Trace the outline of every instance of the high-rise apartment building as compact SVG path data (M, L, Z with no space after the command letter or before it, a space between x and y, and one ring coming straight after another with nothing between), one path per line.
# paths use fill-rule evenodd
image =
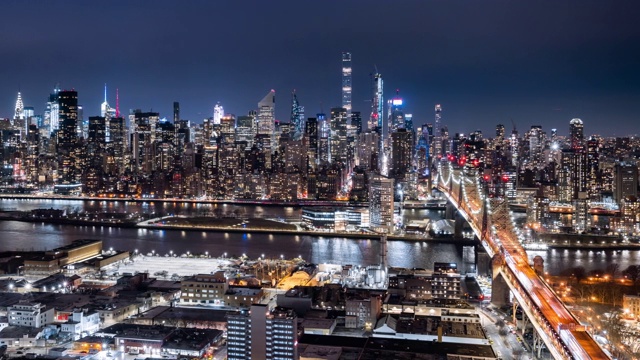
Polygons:
M358 111L354 111L352 112L351 113L351 124L355 129L355 134L356 136L362 133L363 131L363 127L361 113Z
M413 145L413 134L405 129L401 128L391 133L391 152L390 173L393 178L397 180L404 180L406 176L411 169Z
M132 170L137 174L150 174L154 166L154 144L156 140L156 129L159 118L159 113L151 112L144 113L137 109L131 116L133 120L131 131L133 135L131 144L132 162Z
M177 126L180 120L180 106L179 102L173 102L173 121L176 126Z
M317 118L308 118L305 125L305 135L307 139L307 172L313 172L317 169L318 159L318 122Z
M439 160L443 154L443 150L441 124L442 108L440 104L435 104L435 120L433 130L433 142L432 157L431 155L432 161L439 161Z
M227 359L232 360L255 360L259 359L272 360L281 360L298 359L297 342L297 318L294 310L279 308L269 310L268 305L254 304L249 312L244 311L228 315L227 328Z
M383 124L384 116L383 89L383 82L382 75L376 72L373 76L372 89L372 106L371 113L369 121L369 130L372 130L378 128L379 133L384 136L384 128Z
M584 127L583 122L580 118L575 118L570 121L570 142L571 148L579 148L584 146Z
M393 225L394 201L394 180L381 175L373 175L370 180L369 198L370 208L370 226L375 229L381 232L390 232Z
M343 52L342 55L342 107L346 109L347 114L350 114L352 110L352 77L351 56L351 52Z
M622 200L628 197L637 197L638 193L638 169L637 165L631 163L622 162L615 164L614 171L614 198L617 203L620 204Z
M78 106L78 95L76 90L66 91L67 90L58 92L59 98L58 97L59 109L59 120L61 124L61 131L58 145L65 147L69 147L76 143L78 137L77 134Z
M379 135L375 132L370 131L359 134L356 146L356 165L367 170L372 170L377 169L379 153L378 143L379 145Z
M587 177L588 173L586 153L581 147L576 149L562 149L559 173L559 179L558 199L563 202L570 202L580 197L580 193L586 192L587 188Z
M331 108L330 127L330 162L337 163L346 164L347 150L347 113L345 108Z

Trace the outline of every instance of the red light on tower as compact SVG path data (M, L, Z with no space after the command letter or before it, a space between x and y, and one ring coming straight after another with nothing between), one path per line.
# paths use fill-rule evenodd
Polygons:
M489 175L484 175L484 177L483 177L485 181L488 181L490 179Z
M503 174L502 179L504 182L508 182L509 180L509 179L508 175L504 175Z

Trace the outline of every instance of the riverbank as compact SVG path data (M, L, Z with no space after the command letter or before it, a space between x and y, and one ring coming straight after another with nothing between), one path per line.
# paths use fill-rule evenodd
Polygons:
M325 232L305 230L269 229L251 228L225 227L201 226L149 225L142 225L137 227L155 231L169 230L190 231L207 231L218 232L241 233L261 233L274 234L297 235L305 235L314 236L320 238L333 238L337 237L361 239L380 240L380 235L371 233L341 232ZM474 245L479 243L478 241L464 238L463 239L451 237L422 237L407 235L387 235L388 241L412 241L427 242L450 243L465 245Z
M316 231L300 228L292 224L288 224L266 219L249 219L245 220L230 218L209 218L210 224L203 223L189 224L172 223L165 220L154 223L144 222L143 225L129 222L123 223L54 218L54 219L3 216L0 220L63 225L121 228L136 228L154 231L177 231L231 233L253 233L314 236L320 238L331 238L335 237L361 239L379 240L381 235L368 232L354 232ZM478 244L478 241L472 239L448 237L436 237L412 235L399 235L391 234L386 237L390 241L403 241L426 242L449 243L467 246ZM191 218L179 218L183 221L187 221ZM258 226L269 226L267 227L256 227Z
M325 206L346 207L369 207L368 203L359 203L347 201L341 201L337 200L333 201L304 200L292 201L252 200L225 200L203 199L156 199L128 197L94 197L84 196L56 195L52 194L48 195L14 194L0 194L0 199L51 200L95 201L116 202L153 203L176 203L199 204L208 204L253 205L283 207L303 207Z

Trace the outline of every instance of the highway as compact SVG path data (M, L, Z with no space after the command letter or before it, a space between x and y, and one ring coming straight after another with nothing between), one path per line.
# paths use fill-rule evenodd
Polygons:
M581 360L609 358L550 288L534 271L514 229L506 202L502 199L485 200L480 194L478 179L464 174L461 170L448 169L441 165L436 180L438 189L442 191L468 222L491 256L499 253L503 263L500 271L515 297L530 318L552 354L558 359L572 359ZM485 208L488 213L490 228L483 237L483 219ZM488 206L482 206L487 200Z

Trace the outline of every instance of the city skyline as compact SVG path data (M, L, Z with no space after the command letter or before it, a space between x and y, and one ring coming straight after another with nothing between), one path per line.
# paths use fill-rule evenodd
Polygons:
M639 95L637 61L639 53L631 44L637 41L640 31L633 20L630 2L619 2L613 6L596 2L581 3L579 8L551 2L530 6L492 2L465 6L461 11L448 4L406 2L389 6L383 2L341 4L334 2L293 6L302 16L292 18L288 25L274 26L286 14L287 2L272 4L251 3L259 17L236 9L236 5L193 2L187 4L138 2L134 4L112 3L98 7L69 0L28 9L32 20L28 29L12 23L21 17L6 20L0 27L6 36L0 70L4 85L0 89L0 117L12 117L18 90L22 93L25 106L34 106L36 113L43 113L47 97L57 82L64 89L77 89L85 116L99 115L105 81L109 87L108 103L115 105L115 88L119 89L122 114L137 108L160 112L162 117L171 118L173 101L180 101L182 117L198 123L211 116L217 102L236 116L245 115L270 88L277 91L276 119L287 122L290 112L288 102L291 91L295 88L308 118L342 104L341 52L352 53L353 111L360 111L366 119L371 104L371 74L376 67L384 78L386 99L400 89L405 102L405 113L413 113L416 125L433 121L433 105L443 104L442 124L448 126L450 133L474 131L475 127L490 135L496 123L515 124L521 132L533 125L541 125L545 131L557 127L563 135L569 118L583 118L587 134L597 133L606 136L634 134ZM382 11L397 21L382 22L370 31L350 31L350 26L361 29L369 15ZM45 16L67 21L73 17L75 27L46 28ZM27 11L21 2L3 2L0 10L6 14ZM60 38L77 42L79 51L72 57L65 54ZM90 26L97 21L108 19L121 26ZM202 18L214 10L220 15L215 17L216 26ZM392 44L393 51L376 51L376 44ZM320 26L322 22L343 24L335 27ZM543 20L546 26L534 26ZM234 31L216 31L217 27ZM96 57L102 51L109 55Z

